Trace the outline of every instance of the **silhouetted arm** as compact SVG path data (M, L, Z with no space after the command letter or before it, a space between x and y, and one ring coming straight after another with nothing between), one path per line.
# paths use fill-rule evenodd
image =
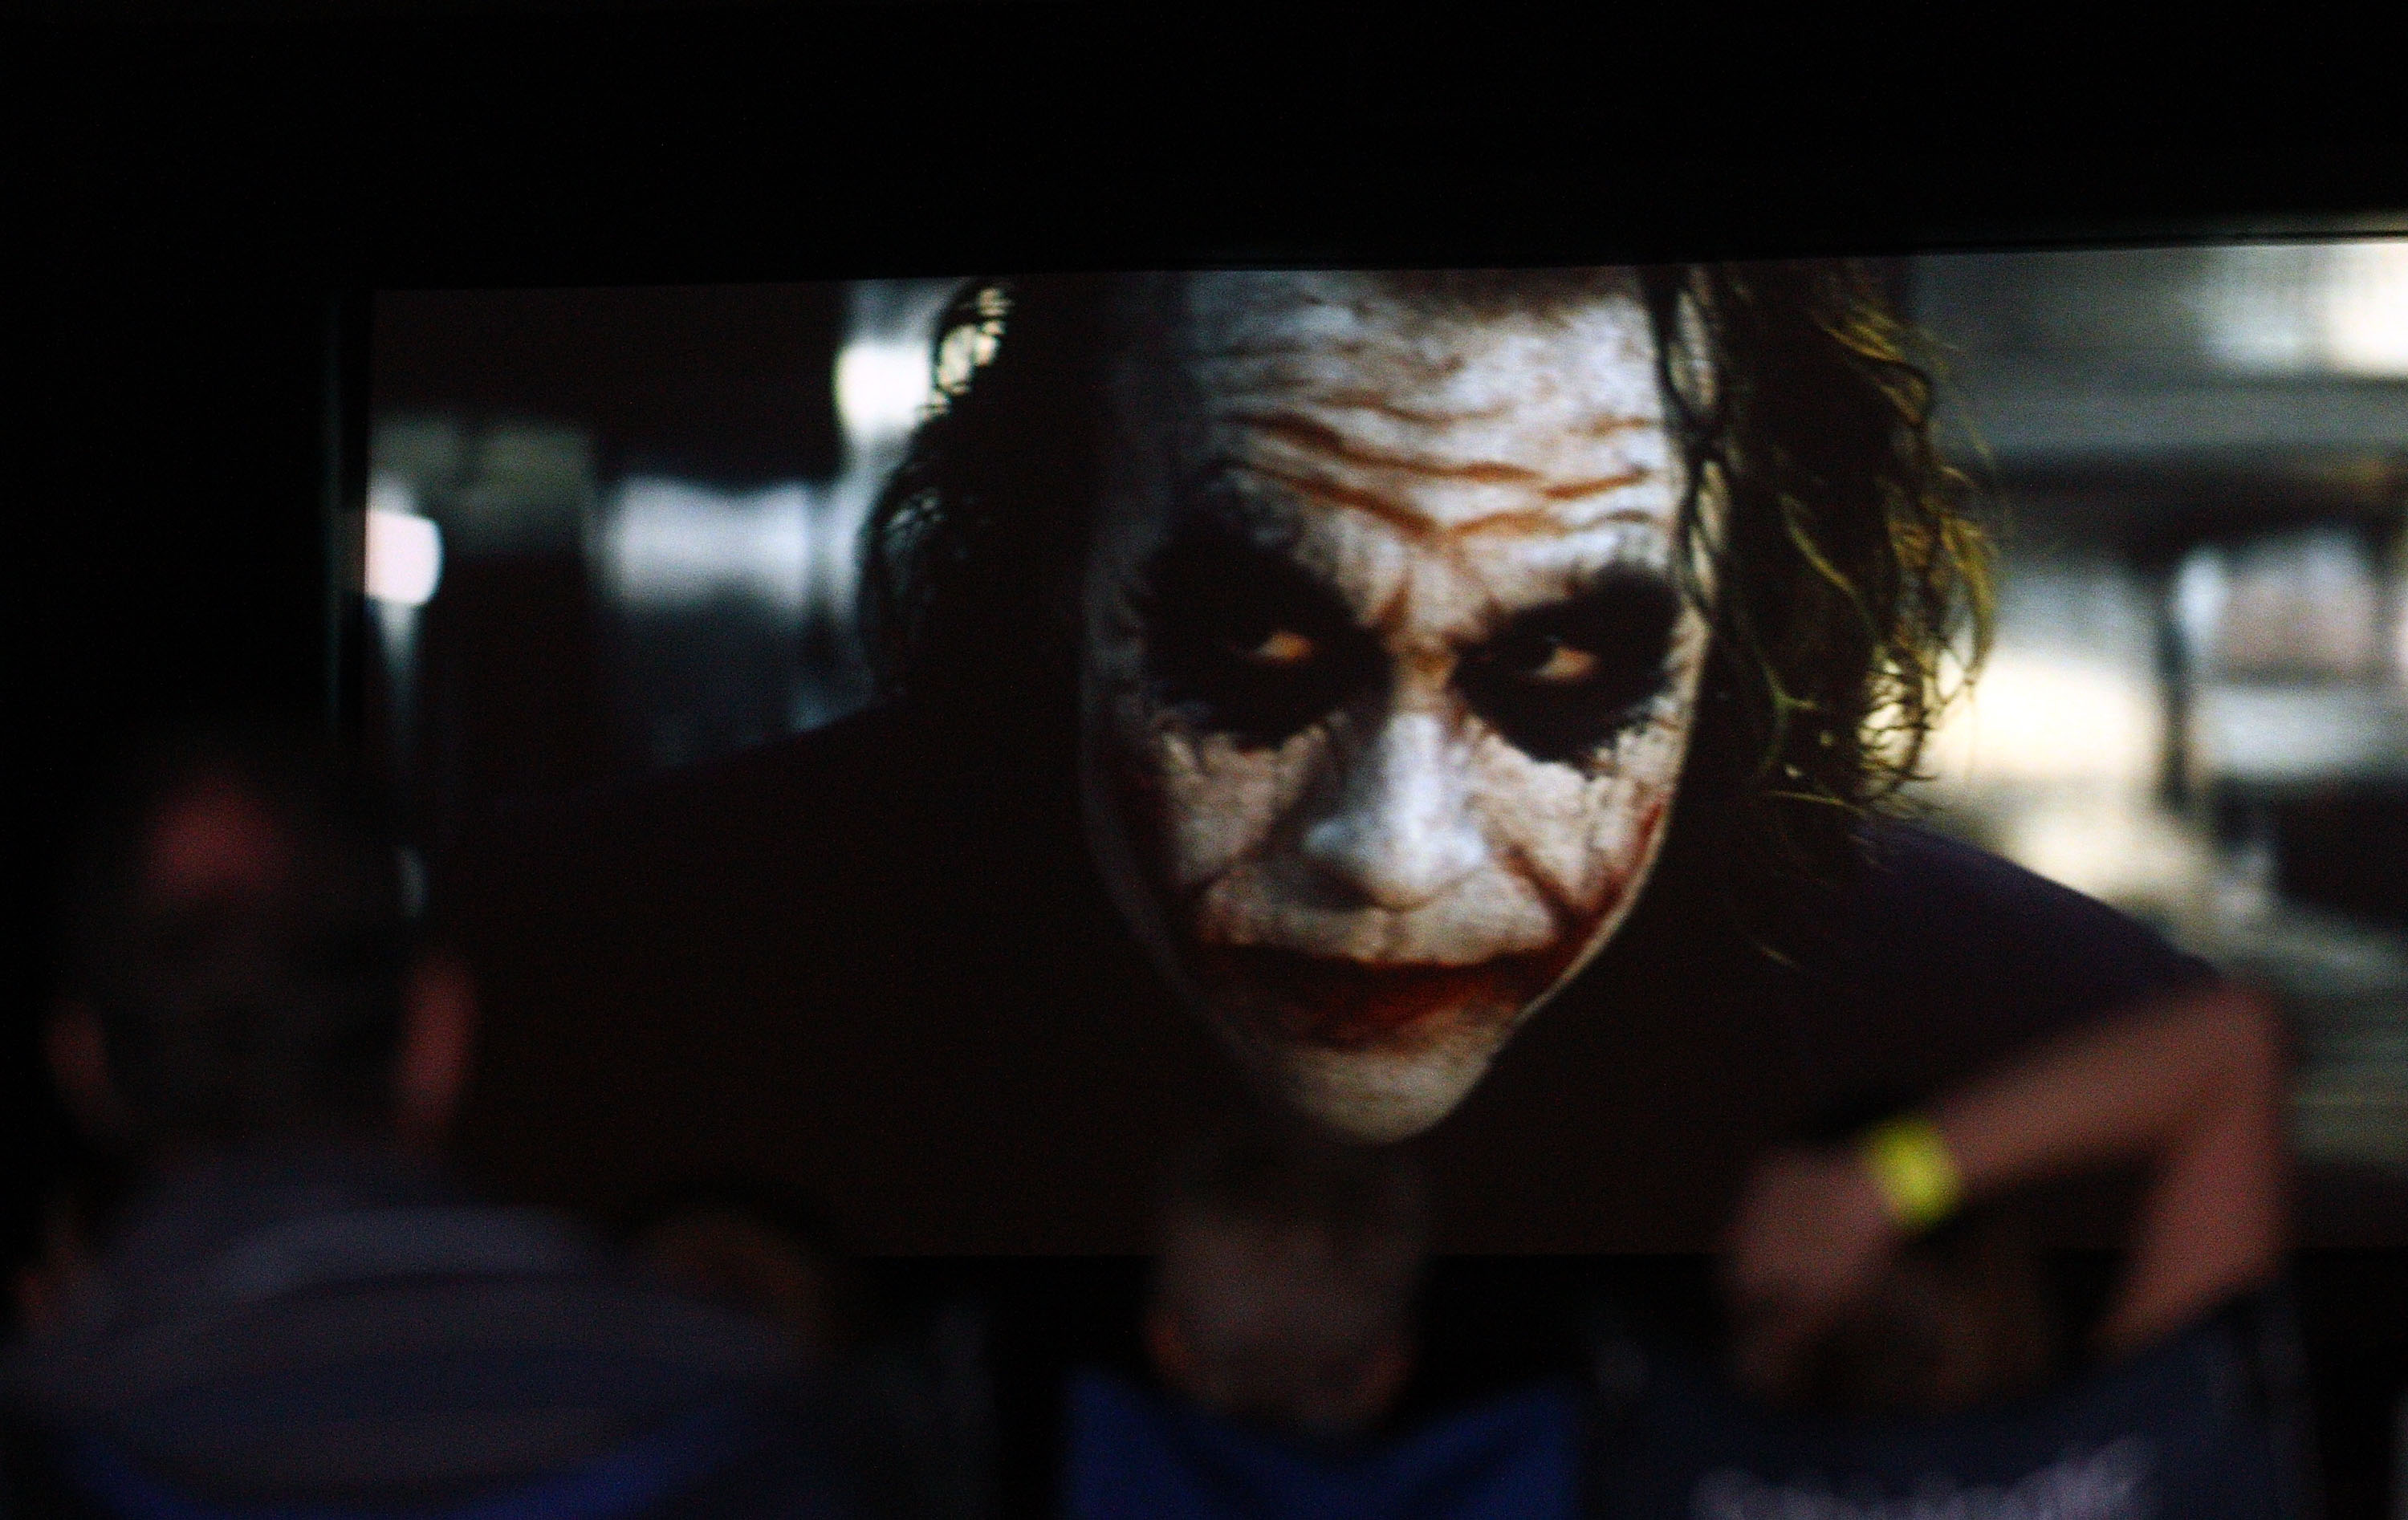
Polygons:
M2110 1354L2136 1350L2275 1272L2285 1240L2288 1161L2281 1121L2286 1056L2280 1019L2260 995L2231 983L2214 983L2055 1039L2021 1059L1945 1097L1928 1111L1971 1203L2025 1184L2139 1161L2151 1174L2135 1223L2129 1269L2099 1335ZM1757 1359L1784 1359L1818 1335L1868 1291L1906 1233L1860 1155L1852 1150L1820 1153L1790 1150L1768 1158L1749 1184L1729 1233L1726 1282L1756 1328Z

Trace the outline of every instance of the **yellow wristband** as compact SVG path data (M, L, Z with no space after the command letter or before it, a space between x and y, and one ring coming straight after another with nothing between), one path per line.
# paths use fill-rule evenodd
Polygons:
M1859 1141L1857 1153L1895 1221L1911 1234L1926 1230L1952 1216L1963 1199L1962 1177L1937 1126L1928 1120L1910 1116L1884 1123L1868 1131Z

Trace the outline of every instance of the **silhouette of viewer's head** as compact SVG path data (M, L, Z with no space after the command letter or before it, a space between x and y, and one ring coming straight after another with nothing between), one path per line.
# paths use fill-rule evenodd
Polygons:
M1399 1152L1344 1144L1292 1124L1264 1124L1225 1133L1195 1151L1176 1175L1162 1214L1159 1260L1146 1323L1146 1347L1168 1387L1214 1412L1312 1438L1345 1437L1376 1425L1391 1412L1413 1364L1413 1302L1426 1247L1426 1230L1420 1177Z
M329 743L310 735L264 726L185 732L139 753L106 796L87 835L71 887L62 997L49 1029L50 1064L76 1117L93 1137L150 1160L291 1135L344 1135L431 1143L446 1126L466 1077L474 1006L465 974L448 960L419 954L408 876L386 804Z

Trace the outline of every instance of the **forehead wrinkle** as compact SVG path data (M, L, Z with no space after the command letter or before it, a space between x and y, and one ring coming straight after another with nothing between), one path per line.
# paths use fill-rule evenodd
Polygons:
M1299 497L1247 494L1203 500L1199 515L1283 557L1319 582L1348 609L1357 627L1399 635L1407 625L1419 586L1434 567L1473 588L1484 602L1493 595L1472 566L1462 538L1378 498L1363 506L1329 501L1330 513L1316 513ZM1330 520L1360 525L1369 531L1331 534L1325 523Z
M1523 465L1495 460L1450 461L1426 452L1383 451L1350 437L1332 424L1289 410L1250 410L1231 409L1218 421L1265 435L1302 452L1324 455L1344 464L1440 479L1467 480L1478 483L1533 483L1545 479L1541 472Z
M1341 388L1315 392L1309 399L1317 405L1337 411L1363 411L1414 425L1442 425L1455 423L1489 421L1511 414L1513 409L1511 403L1499 402L1492 405L1439 409L1409 407L1375 390Z
M1617 347L1653 361L1654 337L1635 281L1614 280L1566 298L1463 303L1399 287L1378 275L1359 270L1226 271L1161 277L1140 319L1169 338L1167 350L1183 363L1210 365L1216 357L1288 358L1342 351L1376 351L1388 365L1449 374L1462 369L1469 335L1484 351L1559 345L1568 337L1582 344L1608 335Z
M1468 521L1434 529L1451 538L1542 538L1582 534L1598 527L1612 525L1663 526L1669 514L1644 508L1626 508L1610 510L1598 516L1569 523L1554 509L1504 509ZM1552 490L1541 493L1555 499L1576 499L1617 490L1653 478L1653 471L1639 471L1621 480L1595 484L1593 489L1561 493Z
M1267 480L1309 503L1369 514L1418 541L1434 542L1475 538L1536 538L1579 534L1608 525L1661 527L1675 514L1641 507L1621 507L1570 522L1555 508L1504 508L1459 521L1440 522L1402 500L1370 489L1254 460L1226 459L1222 470ZM1657 479L1657 472L1642 466L1614 477L1537 487L1538 494L1552 501L1571 502L1614 493Z
M1490 343L1480 353L1399 351L1394 343L1302 342L1284 354L1252 350L1243 359L1223 351L1187 355L1180 366L1193 394L1232 423L1284 423L1337 437L1333 423L1350 423L1356 435L1395 438L1399 432L1443 432L1546 416L1546 427L1562 437L1591 440L1662 424L1659 388L1651 370L1642 377L1600 372L1598 355L1555 351L1546 344Z
M1402 503L1372 491L1284 470L1257 462L1232 462L1232 470L1261 478L1288 491L1303 501L1371 516L1418 541L1435 539L1446 536L1443 527Z
M1222 367L1269 366L1275 373L1284 373L1279 366L1297 359L1315 360L1329 355L1354 355L1375 352L1384 358L1394 356L1394 342L1369 337L1353 337L1318 331L1281 336L1268 342L1258 337L1187 346L1179 351L1183 359L1206 374ZM1461 359L1447 355L1448 370L1461 367Z
M1419 310L1350 280L1296 275L1210 280L1190 286L1169 354L1187 405L1199 408L1197 444L1218 434L1216 452L1272 456L1250 462L1289 492L1372 513L1416 536L1442 523L1508 536L1546 532L1547 523L1526 509L1546 502L1578 502L1665 478L1675 463L1656 458L1647 436L1665 427L1657 378L1637 340L1615 335L1634 323L1609 310L1573 322L1512 314L1479 321ZM1567 527L1585 526L1593 514L1580 513Z
M1267 282L1260 279L1209 279L1188 284L1171 320L1171 351L1182 363L1203 369L1266 365L1276 370L1302 359L1309 369L1330 356L1374 357L1382 367L1416 372L1426 379L1442 380L1463 371L1467 363L1449 323L1376 293L1334 287L1320 280L1273 276Z
M1408 482L1424 480L1437 484L1526 490L1546 500L1570 502L1616 493L1662 478L1663 470L1645 460L1615 459L1601 472L1567 475L1559 469L1490 457L1449 458L1429 452L1379 448L1324 421L1286 409L1232 409L1214 420L1220 426L1242 435L1227 452L1238 456L1234 463L1290 484L1373 510L1411 509L1397 497L1381 497L1376 490L1335 479L1339 475L1377 474ZM1472 526L1517 514L1512 508L1465 517L1450 513L1451 525ZM1280 467L1258 456L1265 452L1297 455L1312 473ZM1652 427L1651 419L1611 419L1612 432Z

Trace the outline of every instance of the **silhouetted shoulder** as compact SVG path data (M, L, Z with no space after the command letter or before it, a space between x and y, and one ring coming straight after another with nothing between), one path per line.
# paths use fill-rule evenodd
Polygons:
M2153 928L2098 900L1971 845L1918 827L1888 825L1872 833L1870 865L1860 882L1856 919L1876 966L1885 954L1918 967L1921 978L1930 982L1981 984L1993 973L2008 975L2021 997L2075 1005L2098 1002L2123 1003L2170 991L2213 974L2205 963L2176 949Z
M1830 1023L1823 1047L1834 1081L1866 1089L1917 1090L1962 1079L2042 1039L2211 978L2214 970L2126 913L1989 853L1921 827L1883 823L1867 833L1868 862L1854 890L1823 985Z

